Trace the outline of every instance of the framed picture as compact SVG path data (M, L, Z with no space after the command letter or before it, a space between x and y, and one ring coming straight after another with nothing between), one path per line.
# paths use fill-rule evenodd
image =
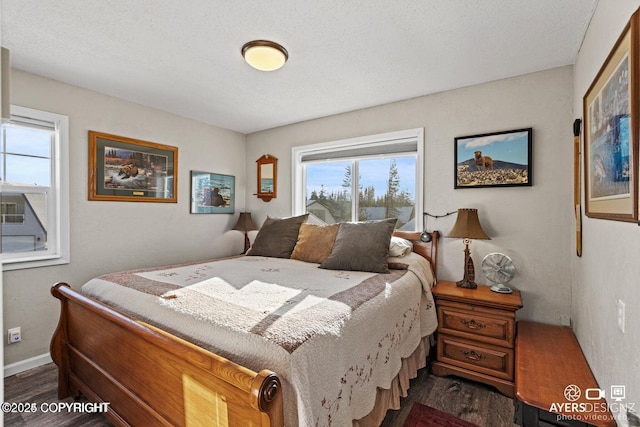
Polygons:
M235 197L235 176L196 171L191 171L191 213L198 214L229 213L234 213Z
M532 186L532 128L521 129L455 138L455 179L454 188L506 187L513 186Z
M118 136L93 131L89 131L89 200L116 201L137 201L177 203L177 173L178 149L174 147Z
M634 222L638 220L637 192L638 142L638 76L637 63L638 17L636 12L632 17L587 91L583 99L584 141L583 159L584 163L585 212L588 217Z

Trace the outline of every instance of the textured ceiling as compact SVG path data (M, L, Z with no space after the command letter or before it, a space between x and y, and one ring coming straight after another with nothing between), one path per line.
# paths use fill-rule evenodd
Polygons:
M12 50L12 67L246 134L292 123L575 63L574 61L598 0L206 0L2 0L1 18L2 44ZM291 56L283 68L272 73L258 72L244 63L239 50L251 39L269 39L284 45Z

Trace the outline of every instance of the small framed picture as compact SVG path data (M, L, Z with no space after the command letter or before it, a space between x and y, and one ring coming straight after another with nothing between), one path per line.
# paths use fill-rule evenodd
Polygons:
M461 137L455 138L455 177L454 188L506 187L515 186L532 186L532 127L514 130Z
M102 133L89 130L89 200L96 201L136 201L177 203L177 180L178 148L146 141Z
M235 178L234 176L198 171L191 171L191 213L198 214L234 213L235 197Z

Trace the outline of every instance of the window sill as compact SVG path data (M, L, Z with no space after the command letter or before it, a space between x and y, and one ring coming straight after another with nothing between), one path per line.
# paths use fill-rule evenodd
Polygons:
M8 261L3 261L2 267L2 271L10 271L24 269L52 266L58 265L69 264L70 262L69 260L64 258L56 257L57 258L41 259L37 260L21 261L10 262Z

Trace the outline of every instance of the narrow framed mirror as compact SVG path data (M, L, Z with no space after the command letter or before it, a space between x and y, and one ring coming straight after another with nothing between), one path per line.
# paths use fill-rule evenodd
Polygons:
M256 161L257 165L257 191L256 196L266 202L269 202L272 198L276 198L277 194L277 158L269 154L265 154Z

